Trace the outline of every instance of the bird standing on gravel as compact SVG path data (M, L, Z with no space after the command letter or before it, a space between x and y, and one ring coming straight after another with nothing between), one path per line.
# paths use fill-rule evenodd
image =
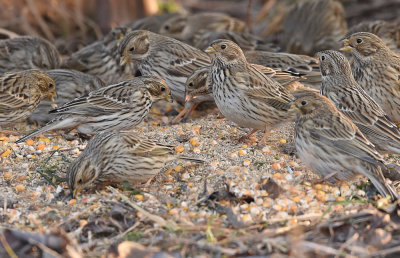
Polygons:
M183 104L185 97L185 84L187 77L191 75L193 71L198 68L210 65L210 58L206 53L189 45L172 38L160 35L144 30L138 30L127 34L120 43L119 48L119 52L121 55L121 65L134 60L137 66L142 75L156 75L166 80L171 90L172 95L174 99Z
M53 101L56 96L56 85L53 79L45 72L38 70L28 70L20 72L11 72L3 74L0 78L0 125L8 124L28 118L39 104L41 100L46 98Z
M329 182L333 183L339 180L344 181L348 181L359 175L363 175L369 178L381 195L385 197L389 195L395 201L398 197L398 193L384 181L386 180L381 172L388 169L382 157L375 149L372 143L366 138L352 121L336 109L330 100L320 94L311 92L304 92L296 95L296 99L291 107L291 111L296 112L297 116L295 124L295 144L299 158L313 171Z
M276 81L265 75L262 70L255 65L249 64L239 46L231 41L225 40L217 40L212 43L206 52L212 55L212 62L210 76L213 97L220 111L227 119L232 121L243 127L254 128L249 134L240 139L245 139L258 130L265 130L265 134L259 142L260 146L268 136L271 129L285 122L294 120L294 116L288 113L289 104L294 98Z
M80 191L94 183L119 183L127 181L133 184L141 183L145 182L155 176L168 160L169 161L178 158L173 146L159 144L152 140L137 136L132 132L127 131L125 132L108 132L99 134L93 137L79 157L72 162L68 170L67 181L72 194L76 196ZM181 158L190 160L201 161L193 159L182 157Z
M54 69L59 68L60 62L60 57L58 52L54 45L44 39L33 36L23 36L10 39L0 40L0 74L7 72L27 70L30 69Z
M107 131L130 129L140 123L148 114L153 103L158 100L162 99L171 100L170 91L165 81L159 77L149 76L141 76L109 86L101 88L81 97L77 98L50 112L56 114L57 117L44 126L16 141L17 144L39 134L51 130L77 127L78 131L85 134L95 134Z
M352 74L350 65L346 58L341 53L332 50L317 52L320 59L322 78L321 94L327 97L335 104L336 108L354 122L360 130L375 146L379 152L400 154L400 132L398 128L386 115L382 109L356 82Z
M353 74L355 79L358 83L382 108L390 119L396 123L400 123L400 56L390 50L380 38L373 34L365 32L358 32L349 36L343 40L344 47L340 49L346 52L350 52L354 58L352 66Z

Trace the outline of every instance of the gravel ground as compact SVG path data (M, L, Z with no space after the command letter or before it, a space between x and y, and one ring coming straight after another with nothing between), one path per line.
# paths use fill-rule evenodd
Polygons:
M64 255L88 256L129 257L129 251L178 257L199 255L203 257L220 256L282 254L286 255L315 254L329 255L338 247L337 243L347 243L347 248L339 249L344 253L361 255L347 242L355 235L348 233L344 239L335 240L331 234L320 236L321 232L316 226L341 216L355 216L367 210L378 212L377 208L391 207L386 199L367 196L375 194L365 178L335 186L324 184L293 155L293 124L274 130L265 146L257 147L257 140L263 135L260 131L246 143L237 142L240 137L249 131L221 118L216 109L196 112L190 122L173 125L168 124L174 117L162 115L177 107L160 105L154 109L148 120L137 127L132 132L175 146L182 155L199 158L206 162L199 164L178 160L166 164L165 168L149 183L137 186L123 185L91 189L72 200L64 180L69 163L82 152L87 142L79 138L67 140L63 137L52 132L17 145L12 142L21 137L5 133L1 134L1 176L0 219L2 227L46 235L49 231L69 242L58 252ZM369 243L372 251L383 250L389 242L377 243ZM36 126L23 124L17 126L27 133ZM40 246L31 252L41 252L47 248ZM294 249L294 238L300 248ZM75 131L70 131L69 136L74 135ZM392 241L395 236L390 232Z

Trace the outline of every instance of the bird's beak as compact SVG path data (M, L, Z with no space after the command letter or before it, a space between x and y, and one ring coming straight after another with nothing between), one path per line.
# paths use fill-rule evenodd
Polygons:
M71 197L76 198L77 195L82 191L82 187L78 187L74 189L73 192L73 196Z
M348 52L352 50L353 49L353 45L352 47L350 40L346 39L342 40L342 42L344 46L341 48L340 49L341 51Z
M165 96L165 100L168 102L173 102L173 98L172 98L171 94L167 94L169 95Z
M56 97L57 97L57 93L53 92L55 93L51 93L48 98L51 102L54 102Z
M213 46L209 46L205 51L206 53L211 54L216 52L215 48Z
M120 60L120 65L122 66L129 62L129 58L127 56L123 55Z
M297 107L294 103L290 105L290 109L287 111L290 113L294 113L298 111L298 108Z
M185 97L185 102L190 102L193 98L191 94L187 94Z

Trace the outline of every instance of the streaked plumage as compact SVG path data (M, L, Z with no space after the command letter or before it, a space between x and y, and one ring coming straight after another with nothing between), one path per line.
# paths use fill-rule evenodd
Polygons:
M168 20L162 25L159 33L168 36L181 40L187 43L194 44L199 37L203 34L211 31L214 32L249 32L245 22L222 13L208 12L203 12L201 13L193 14L176 16Z
M400 22L378 20L373 21L366 21L359 23L352 27L348 30L347 37L357 32L369 32L374 34L381 38L384 43L393 51L398 52L400 51Z
M164 36L143 30L138 30L127 34L122 40L119 46L119 52L122 57L120 62L125 63L131 61L135 62L142 75L156 75L166 80L171 90L172 95L174 99L182 103L184 102L185 94L185 84L187 77L191 75L193 71L198 68L210 65L210 59L208 55L202 51L182 42L169 37Z
M260 68L247 62L245 57L240 47L233 42L228 40L218 40L213 42L206 51L212 55L211 76L212 93L217 106L223 115L228 119L238 124L239 126L253 128L253 132L258 129L267 131L259 144L262 144L265 139L268 135L269 130L276 126L294 119L287 111L289 107L288 103L294 99L278 82L264 74Z
M396 123L400 123L400 56L388 48L380 38L373 34L365 32L359 32L349 36L343 40L344 46L341 50L345 51L349 51L353 58L352 67L353 74L355 79L358 83L382 108L390 119Z
M280 50L278 46L273 43L269 42L262 38L250 33L246 32L240 32L218 31L210 31L196 37L193 41L194 46L200 49L204 49L209 46L210 43L218 39L225 39L230 40L234 42L239 45L239 46L243 51L250 50L269 51L276 52Z
M393 200L398 198L397 192L390 186L386 183L382 171L388 170L382 157L375 149L372 143L366 138L352 121L336 109L336 108L329 99L317 93L304 92L303 94L297 94L297 98L292 106L292 110L297 112L297 116L295 124L295 143L297 151L299 157L311 170L325 179L333 183L338 180L345 181L351 180L358 175L363 175L369 178L382 196L391 196Z
M18 121L26 119L36 108L39 105L40 101L46 98L53 101L56 96L56 84L52 78L45 72L38 70L25 70L27 71L5 73L0 78L0 125L9 124Z
M134 72L134 68L133 64L119 65L118 41L128 32L128 28L118 27L111 30L104 38L86 46L73 54L62 62L61 68L72 69L98 77L108 85L132 78Z
M332 51L322 51L317 54L320 58L322 78L321 94L329 98L335 104L336 108L349 118L374 145L379 152L388 153L395 153L400 154L400 132L398 128L386 115L382 109L357 83L354 79L349 62L340 52Z
M97 183L119 183L126 181L135 184L145 182L156 175L159 172L166 162L177 158L176 152L172 146L159 144L152 140L137 135L129 130L124 132L110 132L98 134L91 139L84 150L77 159L72 162L68 171L67 181L71 192L75 196L83 189Z
M150 76L141 76L93 91L88 94L81 97L77 98L50 112L57 115L57 117L44 126L16 141L16 143L22 142L38 134L51 130L77 127L78 131L85 134L95 134L107 131L126 130L135 126L141 122L148 114L153 103L160 99L170 100L170 91L164 80L158 77Z
M0 74L7 72L12 72L33 69L57 69L60 65L60 57L56 47L46 40L35 36L22 36L10 39L0 40Z
M345 18L345 12L340 2L333 0L312 0L308 1L302 1L294 6L286 15L282 37L279 40L282 49L286 52L299 54L314 55L315 52L328 49L339 49L340 45L339 40L344 37L347 31L347 24Z
M303 55L299 55L281 52L276 53L272 52L262 51L244 51L244 53L248 62L265 66L289 72L296 73L304 77L298 80L302 83L315 89L319 89L321 84L321 72L320 72L318 59L309 56Z
M53 109L54 104L59 107L68 102L74 99L87 94L102 87L106 86L104 82L100 79L94 76L77 71L73 70L63 69L47 70L46 72L55 82L57 86L57 97L54 102L55 103L45 100L41 101L39 105L33 113L29 118L29 120L43 123L47 123L57 116L54 114L49 114L48 112Z

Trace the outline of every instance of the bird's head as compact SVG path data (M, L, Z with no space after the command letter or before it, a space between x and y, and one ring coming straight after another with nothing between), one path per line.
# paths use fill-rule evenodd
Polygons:
M321 51L316 54L316 58L317 56L319 58L320 68L322 76L342 76L351 74L351 68L349 63L345 56L339 52L332 50L324 50L326 51Z
M142 79L145 86L154 100L159 100L163 99L169 102L172 102L171 92L165 80L157 76L140 76L142 77L137 77Z
M54 80L45 72L40 70L32 69L34 70L29 70L25 71L26 75L26 80L28 80L32 82L37 84L40 91L44 97L53 102L54 102L54 98L58 97L57 96L56 88L56 84Z
M340 50L345 52L349 52L359 59L365 59L370 57L374 55L378 52L382 50L387 50L387 47L383 41L377 36L371 33L365 32L358 32L348 36L341 40L343 44L343 46Z
M220 61L222 63L228 65L246 61L246 59L243 52L239 46L235 43L229 40L220 39L212 42L209 47L204 51L213 57L214 61L216 59Z
M209 67L203 67L205 68L200 68L194 71L188 78L185 84L185 90L186 96L184 101L189 102L194 99L205 95L209 95L210 94L209 89L208 79L209 71Z
M330 105L331 102L327 98L320 94L316 92L310 91L301 91L301 92L293 94L295 98L295 99L291 104L289 111L289 112L293 113L297 113L297 116L307 115L311 115L315 113L322 112L325 110L324 106Z
M123 39L119 43L118 51L121 56L120 65L124 65L129 62L134 61L138 61L142 60L146 57L148 53L150 48L149 31L143 30L135 30L125 35Z
M73 198L78 194L85 188L95 181L99 176L99 170L97 166L95 166L88 156L82 154L72 162L68 170L67 182L71 192Z

